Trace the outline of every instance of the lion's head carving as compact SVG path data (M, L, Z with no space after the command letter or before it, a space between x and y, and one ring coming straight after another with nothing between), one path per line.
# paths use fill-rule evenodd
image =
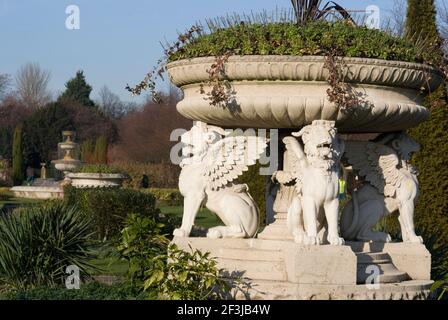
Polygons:
M301 137L304 144L304 151L310 164L316 167L323 168L330 171L334 165L338 162L343 152L343 145L337 136L337 131L334 121L316 120L311 123L313 124L304 127L301 131L291 134L296 137Z
M403 132L399 133L392 133L386 134L381 136L376 139L378 143L386 145L390 147L396 152L400 159L405 161L409 161L413 153L420 151L420 145L414 140Z
M190 130L185 133L181 136L181 141L184 145L182 148L182 155L185 157L199 157L204 156L211 145L217 142L228 134L221 128L214 126L208 125L202 122L196 122Z

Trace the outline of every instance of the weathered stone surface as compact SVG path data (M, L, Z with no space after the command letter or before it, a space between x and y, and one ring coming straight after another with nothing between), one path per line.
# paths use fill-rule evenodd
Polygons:
M384 243L362 242L349 242L346 244L351 247L354 252L383 252L389 254L393 263L399 270L407 273L412 280L430 280L431 272L431 255L423 244L411 243Z
M355 114L347 115L327 100L328 78L328 70L324 68L325 57L317 56L231 56L226 65L226 76L229 80L235 93L234 102L228 108L215 108L210 112L211 107L200 92L200 86L210 78L207 71L215 61L214 57L199 58L178 61L168 64L168 70L172 82L183 89L184 98L177 106L179 112L187 118L225 127L276 128L298 128L311 123L314 120L336 120L339 132L386 132L403 130L417 125L428 118L429 113L422 105L422 99L418 93L425 80L425 74L431 74L431 87L436 88L441 81L441 76L433 68L420 64L372 59L350 58L344 59L350 72L345 75L348 82L366 95L366 99L374 103L374 109L360 108Z
M58 187L51 187L29 186L17 186L10 189L14 194L14 196L19 198L36 199L40 200L57 199L63 199L63 192L62 188Z
M207 251L220 262L220 267L225 268L232 272L241 272L243 276L251 279L288 281L293 283L310 284L356 284L356 256L349 246L306 246L297 244L292 241L273 241L258 239L221 239L215 240L200 238L183 238L175 237L173 242L188 251L188 243L194 248Z
M182 249L189 250L190 246L194 249L210 252L212 257L217 258L218 266L227 270L230 278L240 276L245 284L244 290L237 293L238 299L283 299L316 300L325 299L398 300L428 299L430 293L430 288L433 282L429 280L430 264L428 270L428 261L429 255L423 245L398 243L385 244L356 242L341 246L304 246L291 241L279 241L260 239L217 239L176 237L172 240ZM359 264L365 265L369 263L382 265L384 279L375 287L356 283ZM388 283L395 279L398 283Z

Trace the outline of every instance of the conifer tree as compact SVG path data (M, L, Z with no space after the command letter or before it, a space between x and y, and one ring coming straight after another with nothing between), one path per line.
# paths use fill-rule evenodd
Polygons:
M15 128L13 139L13 164L12 162L13 170L13 179L14 185L21 185L24 179L23 157L22 142L22 137L23 125L21 124Z

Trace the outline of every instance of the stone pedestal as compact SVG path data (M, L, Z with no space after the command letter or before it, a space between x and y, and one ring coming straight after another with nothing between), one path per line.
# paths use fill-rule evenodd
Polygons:
M227 239L183 238L175 237L173 241L182 249L189 250L189 246L211 254L218 262L218 267L229 271L228 277L241 277L246 285L244 290L237 293L237 298L264 299L326 299L425 299L429 296L432 283L429 279L430 269L428 265L429 254L423 245L413 245L397 243L385 244L350 243L344 246L303 246L291 241L284 241L260 239ZM380 260L372 260L373 265L387 266L379 278L384 277L383 283L379 283L377 288L370 287L365 284L359 284L360 276L359 265L365 265L370 256L376 257ZM393 262L384 259L384 255L389 255ZM389 283L395 279L400 282Z

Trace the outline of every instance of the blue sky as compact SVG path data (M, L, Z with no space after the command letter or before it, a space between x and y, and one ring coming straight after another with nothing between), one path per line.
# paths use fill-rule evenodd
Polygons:
M290 0L192 0L188 1L174 0L157 1L151 0L0 0L0 72L14 75L20 66L28 62L38 62L42 67L51 71L52 77L50 88L55 96L63 90L65 82L80 69L84 70L88 81L94 87L93 98L96 98L97 91L105 84L125 101L139 101L143 98L132 98L124 89L126 83L137 84L163 53L159 43L162 39L175 40L178 31L184 31L198 21L228 13L258 11L263 9L290 8ZM339 0L338 3L349 9L364 9L369 5L377 5L382 11L382 17L387 16L392 5L392 0ZM65 21L68 16L65 12L68 5L77 5L80 9L80 30L68 30L65 26Z

